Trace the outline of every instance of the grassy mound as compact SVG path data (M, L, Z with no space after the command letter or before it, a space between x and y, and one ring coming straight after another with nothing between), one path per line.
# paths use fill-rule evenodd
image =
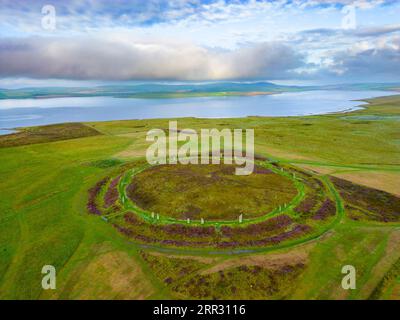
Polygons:
M286 245L290 242L305 241L325 232L332 224L338 213L333 194L328 190L323 182L312 175L292 166L257 162L254 173L249 176L234 176L235 167L231 165L192 165L156 166L150 167L141 160L132 162L115 169L113 173L97 182L88 192L87 212L100 216L127 237L139 243L172 248L214 248L232 250L240 248L262 248ZM195 207L194 201L200 210L195 212L183 211L182 215L173 215L173 208L179 208L179 204L190 203L189 209ZM258 215L248 215L245 210L255 205L259 207L264 205L265 211ZM219 203L220 208L213 217L211 211L206 211L214 208L213 197L217 198L218 193L222 196ZM158 196L165 202L158 206L143 208L152 203L147 200ZM241 205L243 220L239 222L238 215L233 215L235 206ZM151 196L143 193L142 182L146 186L146 192L152 192Z
M207 220L236 220L242 213L244 218L252 218L264 215L280 205L290 202L297 192L296 188L289 179L262 167L256 167L254 173L248 176L235 176L235 166L222 164L198 165L182 165L178 164L153 167L135 175L128 189L128 195L132 201L145 210L153 212L158 212L177 219L198 219L203 218Z

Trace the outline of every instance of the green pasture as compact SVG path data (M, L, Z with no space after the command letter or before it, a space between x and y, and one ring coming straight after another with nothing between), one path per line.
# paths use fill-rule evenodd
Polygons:
M89 189L102 178L112 175L132 160L143 159L148 144L145 140L146 132L154 128L168 128L168 119L117 121L73 125L51 126L47 134L46 128L28 128L17 136L0 136L0 299L144 299L195 298L190 292L199 277L210 284L203 298L220 298L231 297L234 291L238 297L245 298L249 283L264 282L249 298L282 299L400 299L400 293L400 223L384 223L349 220L344 208L345 204L327 176L340 173L389 174L400 178L400 96L374 99L366 109L349 114L280 118L251 117L240 119L178 119L179 129L222 128L255 128L256 153L274 159L280 163L304 167L324 182L339 206L335 219L319 233L306 241L295 241L269 250L251 253L212 255L199 252L171 252L142 247L126 238L100 217L88 214L86 207ZM346 264L355 265L357 272L357 290L349 291L341 289L341 267ZM44 291L41 286L41 270L44 265L54 265L57 270L57 290ZM143 258L143 252L158 260L172 275L177 270L192 268L179 279L166 280L170 275L159 271ZM271 267L271 261L276 258L281 263L285 262L292 268L289 276ZM228 283L218 272L223 270L224 277L235 279ZM396 187L387 186L393 194L398 194ZM249 264L249 270L240 266L245 263ZM260 266L261 271L254 271L254 265Z

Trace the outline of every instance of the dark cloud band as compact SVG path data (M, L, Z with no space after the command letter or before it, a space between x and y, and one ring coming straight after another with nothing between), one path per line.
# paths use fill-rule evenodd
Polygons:
M92 39L81 39L28 38L30 39L6 39L0 40L0 77L7 77L52 78L76 79L121 80L145 80L149 79L200 80L244 79L265 78L282 78L295 69L304 65L302 56L283 44L274 42L249 45L236 50L222 52L191 45L168 43L141 43L125 41Z

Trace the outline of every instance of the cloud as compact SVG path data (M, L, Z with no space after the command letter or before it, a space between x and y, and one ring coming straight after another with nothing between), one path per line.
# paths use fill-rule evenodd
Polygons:
M398 0L294 0L293 2L298 5L305 7L312 7L324 5L327 6L346 6L350 5L362 9L370 9L382 5L389 5L394 3Z
M43 0L0 0L0 77L20 77L38 79L50 78L80 80L211 80L238 79L285 79L324 74L327 78L339 74L350 75L357 61L350 61L357 43L369 43L368 49L379 55L382 49L376 43L389 36L396 37L400 31L397 17L400 9L399 0L189 0L123 0L105 1L83 0L51 0L57 11L57 28L53 31L44 30L41 25ZM346 5L355 5L357 9L357 22L362 23L355 29L341 29L343 15L342 8ZM373 60L374 56L360 58ZM357 53L364 52L359 47Z
M273 12L285 13L289 10L297 10L301 12L308 9L319 8L340 8L347 5L353 5L360 9L368 9L386 5L395 4L397 0L268 0L145 0L122 0L104 1L82 0L53 0L48 2L55 7L59 21L59 29L80 31L92 28L105 27L153 25L163 23L172 23L180 21L192 22L199 21L213 23L236 20L245 19L262 14L266 17ZM41 7L47 3L40 0L0 0L0 5L2 9L0 13L0 24L16 27L26 32L33 31L40 31Z
M313 29L306 30L299 32L299 35L308 36L308 35L328 37L326 36L344 36L367 37L376 37L388 34L395 33L400 31L400 24L395 24L393 25L371 26L360 26L355 29L344 29L340 28L334 29L325 28Z
M276 42L268 42L243 46L235 50L225 51L180 43L166 42L134 42L126 39L60 38L35 38L0 39L0 77L57 78L83 80L87 79L100 80L208 80L271 78L285 78L295 69L303 66L303 56L284 44Z
M338 52L334 55L331 70L336 70L339 76L363 79L367 78L380 80L382 79L397 80L400 73L400 37L396 37L386 41L380 41L379 43L373 44L366 42L362 42L347 50Z
M374 37L388 34L398 32L400 31L400 24L395 25L377 26L360 28L354 31L354 35L361 37Z

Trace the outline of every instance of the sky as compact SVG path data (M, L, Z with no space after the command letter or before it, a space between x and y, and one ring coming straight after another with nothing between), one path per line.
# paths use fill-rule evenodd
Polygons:
M44 1L28 0L0 0L0 86L37 85L68 85L132 81L258 81L262 80L291 83L400 82L400 1L392 0L216 0L126 0L103 1L87 0L48 0Z

